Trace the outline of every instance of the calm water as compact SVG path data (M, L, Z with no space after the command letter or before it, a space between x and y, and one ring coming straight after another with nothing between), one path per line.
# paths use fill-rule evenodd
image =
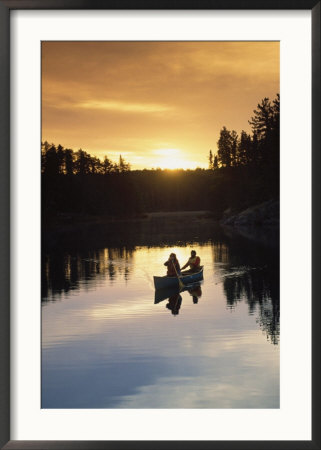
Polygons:
M164 224L160 219L140 223L93 227L71 232L54 238L44 252L42 280L42 408L279 408L279 285L278 248L273 238L265 233L259 240L250 232L251 239L221 230L208 221L181 224L174 221ZM182 266L186 261L192 248L199 254L204 265L204 280L201 285L168 299L155 298L152 276L165 274L164 262L171 251L175 251Z

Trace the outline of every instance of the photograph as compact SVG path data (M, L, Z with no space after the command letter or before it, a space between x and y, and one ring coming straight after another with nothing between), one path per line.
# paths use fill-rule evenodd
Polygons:
M280 409L280 347L282 340L280 318L280 41L89 41L43 40L41 44L41 141L39 145L39 170L41 174L41 314L41 409Z

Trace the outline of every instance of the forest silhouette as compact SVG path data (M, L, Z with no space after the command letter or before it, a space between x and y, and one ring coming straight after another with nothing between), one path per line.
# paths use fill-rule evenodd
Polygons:
M240 134L223 126L220 132L216 153L209 151L209 169L182 170L157 169L131 170L130 164L121 156L116 164L106 156L102 160L81 149L77 151L46 142L42 142L41 155L42 189L42 217L45 225L58 217L72 221L74 217L89 216L112 218L122 217L129 218L151 212L166 211L211 210L215 218L220 219L225 211L229 210L236 213L249 207L270 200L279 200L279 111L280 101L278 93L275 99L264 98L258 105L249 121L252 131L251 135L242 130Z

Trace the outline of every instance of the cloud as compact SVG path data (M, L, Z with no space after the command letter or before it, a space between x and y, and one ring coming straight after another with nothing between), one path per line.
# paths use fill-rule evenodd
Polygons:
M87 100L89 101L80 102L74 106L87 109L100 109L105 110L125 112L144 113L164 112L172 110L173 108L169 106L165 105L149 103L134 103L118 101Z

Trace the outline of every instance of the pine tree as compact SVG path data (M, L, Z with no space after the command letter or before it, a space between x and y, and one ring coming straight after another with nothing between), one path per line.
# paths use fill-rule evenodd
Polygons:
M237 153L237 157L238 165L246 165L250 163L252 159L251 150L251 136L247 134L243 129L241 133L240 139L238 145Z
M231 165L234 166L238 165L237 156L238 137L238 136L235 130L232 130L231 135Z
M214 166L213 168L213 157L212 150L210 150L209 155L209 159L208 157L209 161L209 169L212 170L213 170Z
M280 98L278 93L276 97L271 104L269 98L264 98L254 111L254 115L249 122L252 127L253 133L253 138L256 137L257 141L257 154L255 158L257 161L260 160L265 163L272 164L277 164L279 156L279 126L280 104Z
M73 150L69 149L65 149L64 155L65 159L65 172L68 176L73 175L74 171L74 154Z
M63 174L65 171L65 156L63 147L59 144L57 148L57 154L58 166L58 170L59 174Z
M120 172L125 172L130 171L130 164L126 162L125 162L124 158L120 155L119 159L118 170Z
M213 168L214 170L218 169L218 159L217 155L215 155L213 164Z
M111 160L110 161L106 155L104 158L103 164L102 165L103 169L102 169L104 174L107 174L113 171L113 168L114 166Z
M233 138L231 133L225 126L221 129L220 133L220 137L217 143L218 149L218 158L219 162L222 167L230 167L231 165L232 160L232 156Z

